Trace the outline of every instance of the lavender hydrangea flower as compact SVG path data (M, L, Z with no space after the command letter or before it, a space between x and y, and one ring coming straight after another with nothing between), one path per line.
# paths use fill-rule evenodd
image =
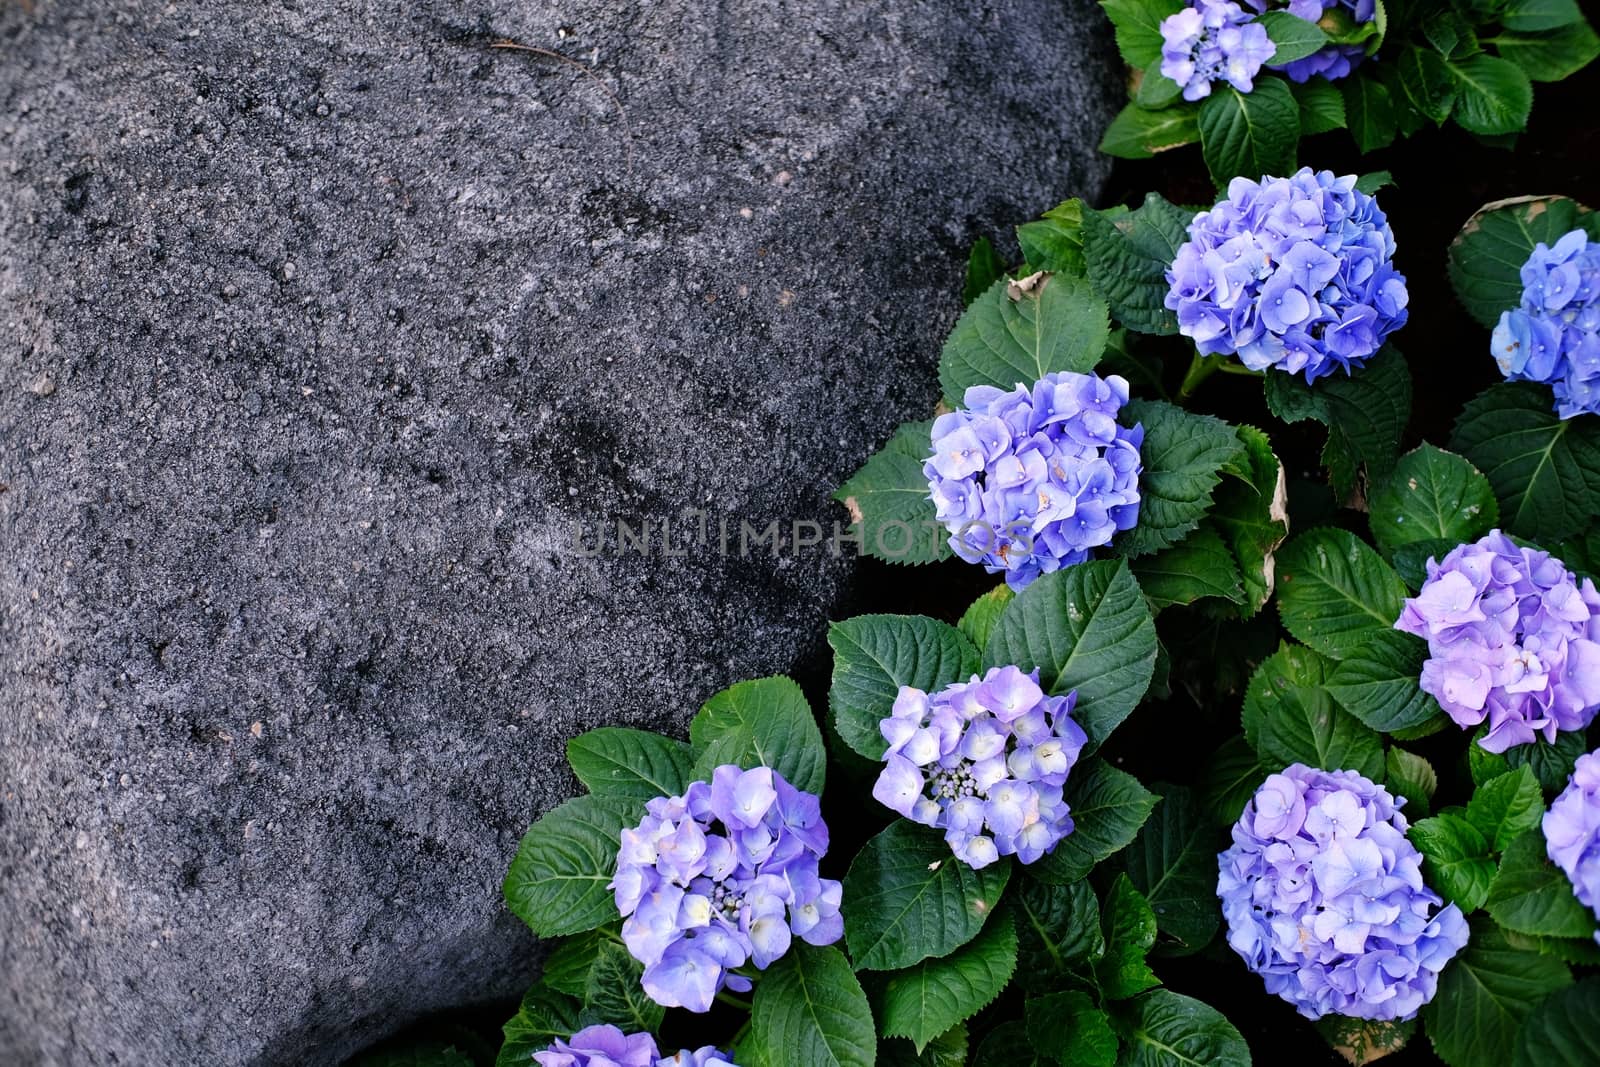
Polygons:
M1030 389L1020 384L1010 392L986 385L967 389L963 409L940 416L932 426L931 456L923 465L938 518L951 532L950 545L964 561L984 564L989 573L1005 572L1008 585L1019 590L1041 575L1088 559L1093 549L1108 544L1116 532L1131 528L1138 518L1141 428L1120 426L1115 418L1129 397L1128 381L1118 376L1058 372L1045 375Z
M1518 546L1496 529L1476 542L1456 547L1440 562L1429 559L1426 579L1417 597L1407 600L1395 628L1428 639L1430 656L1423 666L1420 684L1462 728L1490 724L1480 747L1497 753L1542 736L1553 743L1558 731L1586 728L1600 708L1600 595L1591 579L1579 579L1548 553Z
M1585 413L1600 413L1600 242L1592 241L1583 230L1574 230L1561 237L1553 247L1540 242L1521 268L1523 291L1520 307L1503 312L1491 338L1491 350L1503 374L1510 380L1528 380L1551 385L1556 409L1563 420Z
M1448 905L1421 880L1421 853L1406 839L1407 821L1398 809L1403 802L1355 771L1322 771L1296 763L1263 782L1232 830L1233 845L1219 856L1218 894L1228 927L1228 943L1264 981L1267 989L1293 1004L1312 1021L1330 1013L1378 1021L1409 1019L1435 995L1439 971L1468 941L1468 925L1456 904Z
M694 781L681 796L652 798L646 805L648 816L635 828L623 830L616 873L610 885L623 918L622 937L631 954L645 965L642 986L656 1003L703 1013L721 988L747 992L752 983L732 970L750 963L763 970L787 951L794 935L813 945L831 944L843 934L840 882L819 877L818 861L827 851L829 837L817 796L796 789L770 768L716 767L710 782Z
M1549 859L1564 871L1571 882L1578 900L1600 916L1600 751L1579 756L1567 787L1557 798L1543 817L1542 826ZM1600 943L1600 932L1596 932L1595 939Z
M1229 0L1192 0L1192 5L1166 18L1160 26L1163 43L1160 74L1181 86L1184 100L1195 101L1210 95L1212 81L1225 81L1241 92L1251 92L1253 80L1265 62L1275 54L1276 48L1264 28L1253 21L1254 17Z
M1289 0L1288 4L1274 0L1241 0L1257 14L1272 10L1285 10L1311 23L1321 25L1326 18L1336 22L1348 22L1351 29L1373 21L1376 15L1376 0ZM1314 76L1335 80L1345 77L1365 58L1365 46L1358 44L1328 44L1311 55L1283 64L1273 65L1269 68L1280 72L1294 82L1304 83Z
M1170 288L1164 305L1176 312L1181 333L1192 338L1201 354L1236 354L1246 367L1304 374L1308 383L1342 368L1347 373L1361 366L1408 317L1406 279L1391 266L1396 243L1384 213L1372 197L1355 189L1355 178L1303 168L1290 178L1233 179L1226 199L1196 217L1166 276Z
M659 1054L654 1038L649 1033L625 1034L613 1025L592 1025L580 1031L567 1040L558 1039L547 1049L533 1054L533 1061L544 1067L656 1067Z
M682 1050L672 1057L660 1060L655 1067L737 1067L729 1054L713 1046L705 1046L695 1050Z
M1077 692L1047 697L1038 684L1038 671L1027 674L1010 665L950 686L933 695L904 685L879 729L889 744L873 796L894 811L921 824L941 829L956 856L972 868L981 868L1008 854L1028 864L1049 852L1075 828L1062 789L1088 738L1071 716Z

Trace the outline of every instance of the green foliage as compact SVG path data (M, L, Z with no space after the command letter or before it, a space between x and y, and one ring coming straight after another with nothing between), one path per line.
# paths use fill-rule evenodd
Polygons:
M1106 131L1100 145L1100 151L1119 158L1134 159L1150 158L1161 151L1195 142L1201 138L1200 120L1203 110L1190 107L1168 107L1158 110L1151 110L1131 101L1116 117ZM1177 87L1166 79L1147 75L1147 82Z
M1025 1022L1027 1037L1034 1050L1053 1062L1071 1067L1113 1067L1117 1059L1118 1040L1107 1014L1097 1006L1092 998L1083 992L1067 991L1030 998L1025 1004Z
M1519 270L1538 242L1553 245L1560 236L1581 225L1594 232L1591 212L1577 202L1562 196L1533 196L1497 201L1480 208L1464 225L1449 247L1448 272L1457 296L1468 312L1483 326L1493 327L1503 312L1519 305L1522 291Z
M1134 887L1142 893L1155 913L1159 930L1171 940L1162 946L1176 955L1199 950L1211 939L1218 925L1216 856L1223 843L1215 828L1203 818L1190 790L1182 786L1166 786L1153 817L1145 823L1126 855L1127 873Z
M904 423L881 450L833 494L834 499L845 505L866 554L892 563L911 564L935 562L951 555L945 535L936 520L923 467L931 448L931 421Z
M1322 528L1303 533L1290 540L1278 554L1279 586L1279 611L1285 628L1302 642L1331 659L1341 660L1360 650L1378 634L1388 634L1400 614L1407 591L1402 580L1373 549L1345 530Z
M1030 877L1019 879L1009 899L1015 919L1019 950L1018 968L1032 980L1049 973L1064 974L1080 963L1097 960L1106 953L1106 942L1101 930L1099 906L1093 890L1083 878L1066 885L1055 885Z
M1436 996L1422 1011L1426 1031L1439 1057L1452 1067L1502 1067L1512 1061L1522 1026L1542 998L1569 985L1572 979L1566 965L1551 957L1512 948L1493 924L1477 917L1472 922L1469 942L1461 955L1442 971Z
M1328 438L1321 457L1341 498L1355 494L1363 470L1369 479L1379 479L1393 469L1399 452L1400 438L1409 415L1411 400L1411 377L1404 358L1392 345L1387 345L1360 370L1348 377L1334 375L1309 386L1297 376L1270 371L1265 378L1266 402L1272 413L1288 424L1311 419L1328 426Z
M867 615L836 622L829 627L828 641L835 655L828 704L839 736L860 755L875 761L882 757L886 744L879 730L880 721L889 716L901 685L934 692L953 682L965 680L979 669L979 651L961 630L923 616Z
M1294 172L1297 145L1300 135L1300 106L1284 80L1268 77L1256 81L1252 93L1242 93L1230 86L1218 82L1199 108L1198 123L1203 155L1214 182L1222 188L1235 176L1287 175Z
M1015 598L1014 592L1005 584L1001 584L977 598L963 614L958 623L959 630L967 637L974 647L980 649L986 647L994 627L1008 606Z
M1018 938L1009 914L1001 914L989 921L975 938L946 956L925 960L905 970L891 973L885 981L880 1019L883 1036L910 1038L919 1053L944 1032L971 1017L994 1000L1010 981L1018 962Z
M769 766L797 789L820 794L824 785L826 756L821 734L802 689L790 678L779 676L737 683L709 699L691 723L690 734L695 757L694 778L707 781L715 767L732 763L744 768Z
M1513 1063L1514 1067L1587 1067L1600 1062L1600 978L1587 978L1544 999L1533 1011L1519 1032Z
M1030 867L1030 873L1038 879L1059 884L1070 883L1086 876L1094 865L1116 853L1133 841L1157 804L1157 797L1142 786L1136 779L1100 760L1090 760L1076 766L1069 776L1064 796L1069 805L1075 825L1074 831L1060 842L1055 849Z
M1038 220L1018 226L1016 232L1019 245L1028 264L1035 269L1082 276L1086 271L1082 228L1085 205L1081 199L1072 198L1049 210Z
M968 307L1008 272L1006 266L987 237L979 236L969 254L961 306Z
M1425 858L1425 882L1448 900L1455 902L1467 913L1482 906L1486 900L1495 874L1495 864L1490 855L1490 843L1478 829L1463 815L1448 811L1412 824L1408 836Z
M542 1051L557 1038L568 1038L583 1026L580 1004L576 999L554 991L541 984L536 984L526 993L517 1013L502 1027L505 1040L496 1062L496 1067L528 1064L534 1052Z
M1271 61L1274 65L1287 63L1314 54L1329 43L1328 35L1319 26L1286 11L1267 11L1256 20L1267 32L1275 47Z
M1245 449L1235 462L1223 468L1224 479L1214 492L1215 503L1207 519L1230 548L1239 569L1244 594L1243 615L1250 616L1260 610L1274 590L1276 582L1276 551L1288 533L1287 490L1284 470L1266 434L1251 425L1233 428Z
M803 1063L817 1067L874 1067L877 1041L870 1004L844 955L835 947L814 947L797 941L782 958L767 969L754 995L751 1014L751 1044L765 1064Z
M845 938L857 970L896 970L930 957L945 956L974 938L995 909L1011 872L1011 862L1003 860L976 871L956 858L940 834L902 819L895 822L868 842L854 860L844 880Z
M1158 929L1156 916L1147 898L1136 889L1127 874L1119 874L1107 892L1103 917L1104 953L1094 964L1094 977L1102 995L1109 1000L1119 1000L1135 996L1160 984L1145 960L1156 940Z
M1131 562L1131 569L1154 612L1173 605L1186 605L1206 597L1217 597L1240 605L1246 598L1237 560L1214 529L1203 526L1173 546Z
M1334 667L1326 682L1326 691L1339 706L1371 729L1384 733L1410 733L1442 719L1443 713L1436 700L1420 688L1418 682L1427 652L1426 642L1413 636L1393 631L1373 634Z
M1390 747L1386 757L1386 784L1391 793L1406 799L1405 814L1412 822L1429 814L1433 796L1438 786L1437 774L1429 761L1423 757L1398 747Z
M1508 768L1515 769L1525 766L1531 770L1542 788L1554 793L1565 787L1576 761L1587 749L1584 734L1575 732L1558 733L1555 743L1546 742L1542 739L1508 749L1505 754Z
M1118 47L1125 60L1133 67L1144 68L1159 64L1163 40L1158 27L1164 19L1182 9L1181 0L1101 0L1101 5L1115 28Z
M1596 925L1595 916L1575 896L1567 875L1548 860L1542 831L1532 827L1521 834L1506 848L1486 901L1487 910L1496 923L1505 930L1542 937L1581 938L1593 935Z
M1212 504L1212 492L1221 481L1223 469L1244 461L1244 448L1237 433L1227 423L1210 416L1194 414L1162 401L1133 401L1124 408L1127 420L1143 426L1144 440L1140 450L1143 467L1139 485L1141 497L1138 525L1116 537L1115 548L1131 558L1168 548L1195 529Z
M1020 383L1030 385L1048 373L1060 371L1092 371L1106 347L1110 331L1107 308L1085 279L1070 274L1039 273L1020 280L999 279L965 311L944 345L940 358L939 377L947 405L961 407L967 388L984 384L1010 390Z
M597 1022L614 1025L626 1032L653 1032L660 1028L665 1010L646 994L641 984L643 967L622 944L607 941L601 945L588 974L584 1000L585 1011Z
M1041 683L1050 693L1078 692L1074 717L1097 746L1128 716L1147 690L1153 674L1156 651L1155 626L1148 607L1126 563L1117 561L1092 561L1044 575L1028 586L1003 612L982 655L984 666L1014 664L1024 670L1039 669Z
M1500 513L1488 479L1462 457L1425 444L1401 458L1393 471L1373 488L1368 500L1373 538L1387 556L1404 544L1444 540L1456 545L1475 540L1497 525Z
M657 796L679 795L691 780L692 754L689 745L648 731L603 726L573 738L567 743L567 757L574 773L591 794L635 799L642 802Z
M1465 817L1478 831L1494 852L1501 852L1526 831L1538 825L1544 810L1543 798L1537 781L1530 768L1522 767L1484 782L1476 789L1466 808Z
M1354 1067L1361 1067L1398 1051L1406 1045L1415 1032L1417 1025L1414 1019L1403 1022L1377 1022L1336 1015L1326 1015L1314 1026L1332 1048Z
M1206 773L1200 796L1201 806L1214 823L1221 826L1229 826L1236 822L1254 792L1275 768L1269 769L1244 737L1236 735L1228 738L1206 764Z
M1136 211L1119 213L1085 210L1083 221L1084 252L1091 283L1119 322L1131 330L1154 334L1176 334L1178 330L1175 314L1164 306L1168 288L1164 274L1187 237L1187 228L1193 213L1171 204L1153 192Z
M1248 1067L1252 1063L1248 1047L1236 1028L1214 1009L1198 1000L1158 988L1130 1002L1115 1018L1126 1046L1118 1067Z
M622 797L581 796L563 803L536 822L523 836L504 882L503 891L507 906L539 936L547 938L583 932L616 918L616 909L607 885L614 871L620 831L643 815L642 804Z

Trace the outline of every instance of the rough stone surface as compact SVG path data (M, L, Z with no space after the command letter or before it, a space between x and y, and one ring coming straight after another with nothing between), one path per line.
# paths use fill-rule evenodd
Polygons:
M937 342L952 319L968 242L1099 184L1105 171L1092 149L1119 91L1102 18L1090 2L886 0L207 0L0 0L0 958L0 1062L11 1065L325 1064L433 1009L516 995L534 970L534 944L499 905L498 886L521 829L573 787L560 762L564 739L600 722L680 729L703 698L737 678L786 670L816 651L850 568L824 554L667 559L572 552L571 521L669 515L697 505L728 518L839 517L826 495L901 419L930 409ZM489 47L506 36L593 68Z

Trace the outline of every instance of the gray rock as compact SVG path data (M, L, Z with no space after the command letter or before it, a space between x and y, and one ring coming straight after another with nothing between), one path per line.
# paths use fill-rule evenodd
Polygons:
M571 523L708 511L716 519L842 518L826 496L898 423L935 402L932 368L970 243L1104 179L1093 147L1119 91L1103 20L1091 2L947 4L923 0L562 0L230 0L166 5L146 0L0 0L0 879L0 1063L28 1065L324 1064L437 1008L517 995L535 969L535 944L499 904L499 883L522 828L575 787L560 761L564 739L601 722L680 730L701 700L730 681L814 663L851 566L819 549L728 558L708 548L679 559L575 551ZM570 57L491 49L504 36Z

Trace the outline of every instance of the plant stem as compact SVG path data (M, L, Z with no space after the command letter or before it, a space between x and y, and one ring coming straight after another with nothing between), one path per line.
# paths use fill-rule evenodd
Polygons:
M734 1006L747 1013L751 1010L751 1003L724 991L718 991L715 995L715 999L720 1002Z
M1218 369L1223 361L1203 356L1196 351L1175 398L1179 404L1191 397L1195 390Z

